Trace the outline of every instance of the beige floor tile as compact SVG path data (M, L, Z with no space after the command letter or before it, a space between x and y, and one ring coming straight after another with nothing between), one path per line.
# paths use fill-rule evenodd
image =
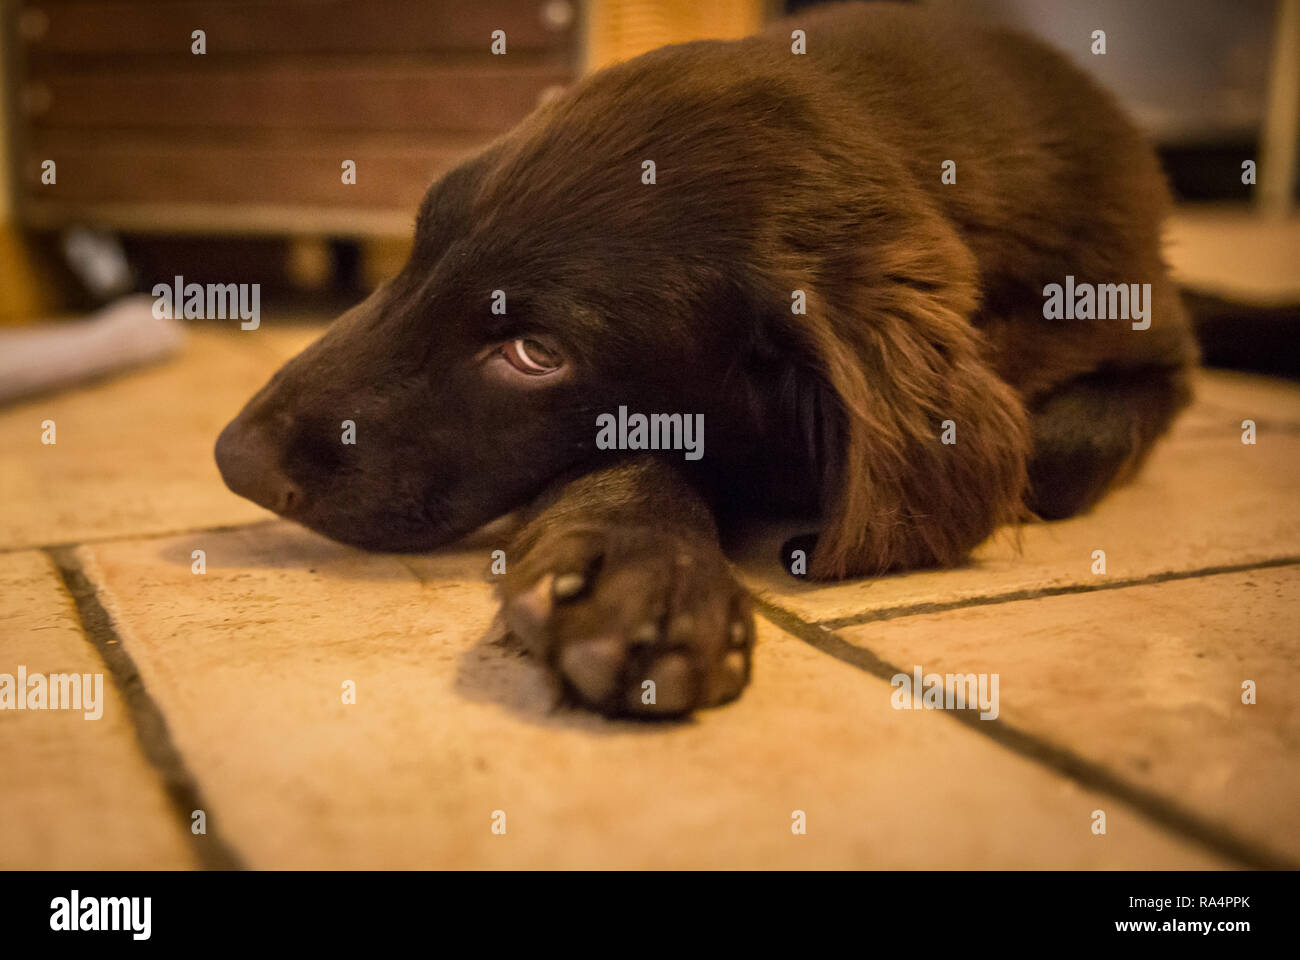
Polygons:
M1300 610L1300 565L962 610L848 627L839 635L909 674L919 664L926 673L999 674L1000 720L1071 750L1252 840L1300 862L1300 650L1296 644ZM1257 704L1242 704L1242 683L1255 682Z
M943 603L1019 591L1042 591L1096 585L1093 551L1105 551L1106 575L1111 581L1147 577L1171 571L1193 571L1300 556L1300 435L1284 427L1296 414L1296 388L1267 379L1213 376L1203 404L1154 453L1139 479L1109 495L1091 514L1066 521L1002 530L976 551L967 567L826 584L806 583L789 576L778 563L783 539L809 527L774 526L752 536L734 553L751 587L773 602L809 620L828 621L914 604ZM1254 446L1241 443L1240 421L1253 407L1261 421L1284 426L1259 430ZM1223 429L1207 431L1204 426L1218 418Z
M80 552L120 626L121 636L232 843L255 866L664 866L959 865L1216 866L1217 856L1151 825L1111 798L1097 796L942 716L892 710L888 685L763 623L753 688L738 702L681 725L614 722L553 705L554 692L536 667L501 640L487 568L491 537L461 551L411 558L359 554L285 523L243 530L90 546ZM1090 814L1100 806L1111 816L1108 836L1092 836ZM207 551L207 574L191 574L191 551ZM808 836L790 832L795 810L808 814ZM356 682L357 703L342 704L343 682ZM506 813L506 835L490 832L496 810Z
M1257 438L1279 432L1295 434L1300 431L1300 385L1286 380L1225 371L1205 371L1198 376L1196 384L1196 401L1178 423L1172 438L1220 433L1241 437L1243 420L1254 420L1257 427Z
M271 515L224 489L211 452L220 429L281 363L273 347L255 346L261 331L226 333L196 328L182 354L174 360L84 388L23 402L0 411L0 518L0 549L183 530L191 527L241 523L266 518ZM55 420L57 444L42 444L42 421Z
M145 761L123 703L102 660L82 633L74 605L51 562L40 552L17 552L0 556L0 672L15 678L20 664L30 675L69 673L102 675L103 714L95 720L76 710L2 710L0 716L0 868L186 867L193 864L183 831L153 768Z

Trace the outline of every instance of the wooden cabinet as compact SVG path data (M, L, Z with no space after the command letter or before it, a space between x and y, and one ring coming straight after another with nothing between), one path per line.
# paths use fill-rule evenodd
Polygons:
M523 118L549 91L572 82L578 70L579 6L570 0L72 0L1 0L9 25L18 214L23 225L40 229L88 222L119 230L369 234L408 234L420 198L432 179ZM56 183L42 183L42 162L55 160ZM356 162L356 184L343 183L343 162ZM505 32L505 54L492 53L494 30ZM195 53L195 31L202 31L206 52Z

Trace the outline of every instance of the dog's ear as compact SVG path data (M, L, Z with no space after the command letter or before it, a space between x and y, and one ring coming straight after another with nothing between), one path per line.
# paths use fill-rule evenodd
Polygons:
M818 272L827 279L807 294L807 315L786 317L805 346L801 360L820 381L824 406L832 414L836 453L823 494L823 526L809 564L809 576L818 580L958 562L1000 524L1027 518L1023 502L1030 440L1027 416L1019 395L993 371L980 334L969 320L976 307L975 262L969 250L942 220L913 213L887 230L888 241L857 245L852 260Z

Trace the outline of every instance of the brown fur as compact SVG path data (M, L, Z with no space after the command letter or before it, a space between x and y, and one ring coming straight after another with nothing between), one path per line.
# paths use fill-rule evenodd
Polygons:
M729 515L773 510L822 515L810 575L831 578L958 562L999 525L1028 515L1067 516L1084 510L1133 470L1184 403L1195 346L1158 248L1167 195L1152 151L1109 96L1061 56L1024 36L945 22L893 5L842 5L800 15L741 42L703 42L664 48L591 76L434 186L424 204L409 265L268 384L222 436L217 455L232 487L335 538L381 549L428 549L528 503L536 517L517 547L527 576L540 584L565 563L622 586L582 599L583 616L567 622L522 617L546 650L679 602L712 610L741 609L704 510ZM700 463L596 449L594 417L624 404L633 410L704 413L708 452ZM1151 283L1151 329L1133 331L1128 321L1044 320L1044 287L1073 275L1079 283ZM566 359L565 375L538 389L485 376L482 357L516 336L549 336ZM715 702L735 685L717 672L728 645L712 634L700 651L681 703ZM682 557L711 572L694 599L665 600ZM339 450L331 431L341 417L354 417L367 444ZM509 291L508 317L488 315L491 290ZM608 676L578 665L585 689L606 691ZM516 576L506 600L521 605L532 586ZM807 55L792 54L790 32L807 32ZM641 183L643 161L655 161L656 184ZM805 292L807 314L791 312L793 291ZM955 423L956 444L940 443L944 420ZM956 162L956 184L940 182L946 160Z

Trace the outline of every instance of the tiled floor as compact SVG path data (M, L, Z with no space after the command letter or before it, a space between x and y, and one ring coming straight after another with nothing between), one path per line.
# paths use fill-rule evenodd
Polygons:
M784 575L775 562L783 529L758 530L736 556L763 609L753 686L739 702L677 725L611 722L557 705L549 680L503 639L487 571L492 535L431 556L403 557L358 553L275 519L224 490L210 455L217 430L251 392L315 331L266 323L255 333L198 330L175 362L0 412L0 673L105 672L103 718L67 712L0 711L0 866L1164 866L1300 865L1300 491L1300 387L1243 376L1205 374L1198 401L1138 480L1086 518L999 535L964 568L834 585L805 585ZM999 676L998 716L895 707L892 676L924 672ZM41 444L42 420L57 421L57 445ZM1241 443L1242 420L1257 421L1258 443ZM193 573L194 550L206 552L206 574ZM1243 682L1253 681L1257 703L1242 703ZM351 680L357 703L344 705L340 690ZM807 833L791 830L802 810ZM192 829L201 808L207 832Z

